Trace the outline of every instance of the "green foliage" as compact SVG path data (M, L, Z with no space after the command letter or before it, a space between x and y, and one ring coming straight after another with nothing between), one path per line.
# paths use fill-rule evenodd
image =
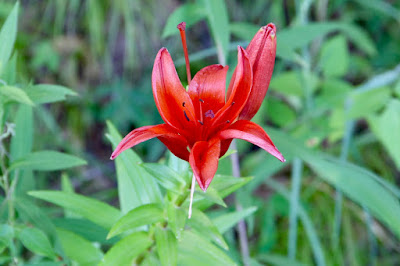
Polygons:
M400 258L393 250L400 240L400 191L398 187L400 163L400 66L399 3L395 1L251 1L203 0L176 2L142 1L70 1L4 2L0 6L0 265L239 265L243 263L237 223L245 221L251 265L394 265ZM192 174L188 163L169 153L164 157L165 148L155 139L124 152L112 163L108 158L125 133L134 128L161 123L151 93L151 70L157 50L162 46L168 47L180 76L184 76L184 63L176 24L186 21L192 74L208 64L227 64L233 73L237 45L246 46L262 25L273 21L277 27L277 59L267 99L254 120L263 127L287 160L283 165L262 151L240 141L236 144L243 178L231 177L230 151L221 159L219 171L206 193L195 188L192 219L187 218Z

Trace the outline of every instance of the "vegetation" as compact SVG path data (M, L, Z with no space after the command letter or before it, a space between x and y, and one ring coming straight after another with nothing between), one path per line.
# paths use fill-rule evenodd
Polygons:
M400 63L400 3L395 1L362 0L274 1L195 0L191 1L95 1L3 1L0 7L0 265L9 265L218 265L394 265L399 261L400 215ZM182 81L186 80L185 62L176 25L186 20L189 52L192 74L208 65L218 63L231 66L227 76L231 77L236 60L237 45L246 46L260 27L272 21L277 27L277 60L267 96L253 121L264 128L286 159L283 164L264 151L244 141L237 141L236 150L227 153L239 156L241 178L233 177L231 158L227 156L221 157L217 174L206 193L196 187L192 219L187 219L192 171L187 163L174 156L157 140L148 141L122 153L114 162L108 159L123 135L135 128L162 123L152 97L151 72L157 51L163 46L168 47ZM246 225L245 235L237 224Z

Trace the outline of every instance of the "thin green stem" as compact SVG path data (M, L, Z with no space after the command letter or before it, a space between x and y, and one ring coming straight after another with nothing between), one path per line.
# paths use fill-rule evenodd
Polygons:
M334 249L338 248L339 244L341 227L343 196L341 191L336 187L335 202L334 221L332 234L332 241ZM345 127L345 132L342 144L341 152L340 157L340 161L345 162L347 161L350 145L353 133L354 125L354 120L347 120ZM351 101L347 100L345 104L345 114L347 114L350 109Z
M249 266L250 264L249 250L248 243L247 231L245 222L242 218L237 225L237 229L239 237L240 248L242 257L243 265L245 266ZM230 157L232 165L232 172L233 176L239 178L240 176L240 172L239 157L237 152L233 153ZM237 212L238 212L244 209L243 208L240 202L235 194L234 193L235 207ZM233 140L231 146L232 149L237 150L236 140Z
M301 182L303 167L303 162L298 158L294 158L292 166L292 188L290 196L290 205L289 224L289 228L288 251L288 257L294 260L296 256L297 238L297 222L298 218L299 198L301 186Z

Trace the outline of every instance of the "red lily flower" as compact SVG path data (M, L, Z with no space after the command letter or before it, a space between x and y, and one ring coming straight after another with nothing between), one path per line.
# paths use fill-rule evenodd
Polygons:
M220 65L210 65L200 70L191 81L184 31L185 24L181 23L178 27L180 29L187 63L189 88L185 90L180 81L171 57L166 48L162 48L158 53L155 60L152 76L152 83L154 99L159 112L165 124L141 127L130 132L119 144L113 153L111 159L117 157L121 152L149 139L156 137L165 144L170 151L178 157L189 162L200 188L205 191L210 184L218 168L218 160L228 149L232 139L236 138L248 141L262 148L280 160L285 161L282 155L277 149L265 131L258 125L250 121L260 107L268 88L274 65L276 46L276 27L272 24L262 27L253 39L246 50L238 46L238 63L229 85L226 100L225 93L226 74L229 67Z

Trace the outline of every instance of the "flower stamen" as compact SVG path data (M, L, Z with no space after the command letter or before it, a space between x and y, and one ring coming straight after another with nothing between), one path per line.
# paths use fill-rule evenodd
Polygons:
M184 115L187 121L190 122L190 120L186 113L186 111L182 111L184 112Z

